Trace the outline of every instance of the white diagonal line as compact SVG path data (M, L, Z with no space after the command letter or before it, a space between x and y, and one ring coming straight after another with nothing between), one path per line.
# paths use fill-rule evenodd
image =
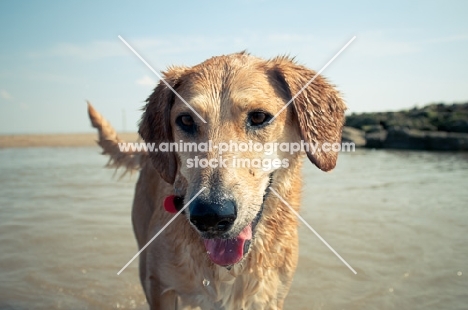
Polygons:
M153 241L168 227L177 217L179 215L188 207L190 203L206 189L206 187L203 187L193 198L189 200L183 208L173 217L161 228L151 240L147 242L147 244L140 249L134 256L117 274L118 275L124 271L128 266L128 265L136 259L141 253L143 251L147 248L152 241Z
M307 82L287 103L282 107L280 111L276 113L274 117L270 119L268 123L270 123L283 111L309 86L317 77L319 75L343 52L354 40L357 36L353 36L335 55L332 59L331 59L314 75L312 79Z
M203 123L207 123L200 114L198 114L194 108L189 104L179 95L177 91L176 91L171 87L169 83L167 83L163 77L146 62L127 42L126 42L119 34L118 37L135 55L162 81L179 99L201 119Z
M286 206L290 208L290 209L307 227L325 244L342 262L355 274L357 274L357 272L339 255L322 237L304 220L287 202L271 187L268 188L272 190L272 191Z

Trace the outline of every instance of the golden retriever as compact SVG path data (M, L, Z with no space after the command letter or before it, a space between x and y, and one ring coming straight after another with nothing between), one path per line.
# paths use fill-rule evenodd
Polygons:
M190 202L186 208L139 256L140 279L151 309L282 309L291 284L298 260L298 220L288 206L280 200L276 193L297 211L300 203L302 157L304 153L321 170L328 171L335 168L338 152L321 147L327 143L340 143L345 107L338 91L320 75L307 86L316 73L287 57L277 57L267 61L243 52L211 58L193 67L170 67L164 76L148 99L139 127L139 133L145 142L161 146L168 143L186 142L217 145L231 143L228 150L219 148L163 151L122 151L119 146L122 142L108 123L89 104L89 113L93 126L99 130L99 143L106 154L110 155L112 166L140 170L133 203L132 218L134 231L140 250L175 216L163 209L164 200L174 195L179 199L178 208ZM300 141L317 145L317 149L307 149L303 152L293 152L277 149L273 152L234 148L231 144L274 143L281 145ZM218 159L222 156L227 163L216 165L195 165L194 159ZM256 160L276 160L276 165L262 166L250 164ZM236 165L236 159L248 160L242 165ZM274 118L292 98L292 103Z

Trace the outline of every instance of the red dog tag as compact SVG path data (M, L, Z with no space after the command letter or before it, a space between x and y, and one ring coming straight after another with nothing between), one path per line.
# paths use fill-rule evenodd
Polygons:
M177 213L178 211L175 205L175 203L174 201L176 197L175 195L170 195L165 198L163 204L165 210L170 213Z

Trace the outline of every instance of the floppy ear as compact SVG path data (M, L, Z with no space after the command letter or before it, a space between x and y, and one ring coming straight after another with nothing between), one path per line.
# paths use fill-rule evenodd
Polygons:
M143 109L144 111L142 118L139 124L139 135L148 143L154 143L158 149L161 142L169 143L174 141L172 131L170 120L170 114L172 106L174 102L174 94L162 80L160 82L146 101L147 103ZM154 166L164 180L170 184L174 183L175 177L177 172L178 164L176 155L172 152L150 152L149 155ZM164 73L164 79L174 90L179 84L179 80L186 68L173 67Z
M307 155L310 161L323 171L328 171L334 168L336 164L338 153L331 150L331 144L336 143L341 143L341 136L345 118L344 113L346 107L337 90L322 77L318 76L306 87L307 84L317 73L293 62L293 60L286 57L278 57L269 62L274 65L270 74L280 85L285 96L288 101L295 97L291 105L298 124L301 137L305 142L318 145L316 152L312 152L312 148L309 148ZM330 151L322 150L323 143L330 143L330 145L324 145L326 150L330 146Z

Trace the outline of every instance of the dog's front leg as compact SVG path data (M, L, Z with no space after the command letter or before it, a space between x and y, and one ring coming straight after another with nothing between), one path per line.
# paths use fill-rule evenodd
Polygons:
M161 296L161 300L160 301L161 305L161 309L176 310L178 309L177 303L178 299L178 296L174 290L164 292Z
M178 297L177 293L173 290L168 290L161 293L160 292L160 291L156 289L151 291L150 309L153 310L178 310L178 306L177 305L178 301Z

